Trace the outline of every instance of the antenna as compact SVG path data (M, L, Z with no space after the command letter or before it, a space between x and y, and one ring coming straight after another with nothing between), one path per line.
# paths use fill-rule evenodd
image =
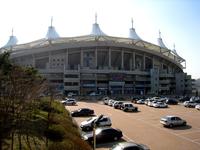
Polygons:
M159 28L159 38L161 38L161 33Z
M12 27L11 36L13 36L13 29Z
M132 29L133 27L133 18L131 18L131 19Z
M175 49L175 42L173 45L174 51Z
M97 24L97 13L95 13L95 24Z
M51 17L51 26L52 28L53 18L53 17Z

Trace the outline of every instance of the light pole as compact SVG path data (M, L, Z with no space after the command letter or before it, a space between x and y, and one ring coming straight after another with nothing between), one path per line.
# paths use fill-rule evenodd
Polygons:
M93 150L97 149L96 148L96 126L98 126L99 122L99 120L103 117L102 113L93 123Z
M96 136L95 132L96 128L96 123L94 121L93 126L93 150L97 149L96 148Z

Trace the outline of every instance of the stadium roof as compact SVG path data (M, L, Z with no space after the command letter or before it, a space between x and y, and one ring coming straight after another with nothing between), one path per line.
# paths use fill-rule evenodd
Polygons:
M181 65L182 69L186 67L181 64L186 61L185 60L177 54L175 48L172 50L168 49L164 44L161 37L161 33L159 31L158 45L153 44L143 40L138 36L133 27L133 20L132 23L132 28L130 28L129 33L129 38L118 37L114 37L106 35L100 28L99 24L97 24L97 17L95 14L95 22L92 27L92 31L91 34L82 36L70 37L59 37L59 36L55 29L52 25L52 19L51 22L51 26L49 26L48 31L46 35L46 38L44 38L34 41L28 43L22 44L17 45L17 40L15 36L13 36L13 31L8 42L5 46L0 49L0 53L1 52L8 50L12 50L13 53L16 53L20 51L20 53L24 52L28 49L32 49L37 48L50 46L54 44L56 45L59 44L63 44L80 42L87 41L85 42L94 41L102 41L123 44L127 44L147 49L165 56L170 59Z

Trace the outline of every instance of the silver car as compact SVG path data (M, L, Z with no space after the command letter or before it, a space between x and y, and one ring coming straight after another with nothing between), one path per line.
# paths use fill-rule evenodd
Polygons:
M113 146L110 150L150 150L146 145L134 143L135 142L123 142L119 143Z
M164 116L166 117L162 117L160 121L161 125L162 123L164 127L168 127L179 126L186 126L187 122L179 117L175 116Z
M80 126L83 131L91 131L93 128L93 124L96 120L96 126L99 127L111 126L112 125L110 117L102 115L100 119L99 117L101 116L92 117L88 119L85 121L81 122Z
M200 110L200 104L199 104L194 107L198 110Z

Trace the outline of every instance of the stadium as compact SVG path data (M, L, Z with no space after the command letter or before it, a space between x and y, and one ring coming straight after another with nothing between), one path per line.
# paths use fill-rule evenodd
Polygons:
M157 95L182 95L191 94L192 90L192 81L191 76L183 72L186 67L186 60L179 56L174 48L173 50L168 49L163 42L159 31L158 43L157 45L143 40L138 36L133 26L129 29L129 38L108 36L104 33L95 19L95 22L92 26L92 30L90 34L82 36L70 37L60 37L52 24L48 27L48 31L45 38L23 44L17 44L17 38L12 34L9 39L8 43L0 49L1 53L5 51L11 51L11 60L16 64L23 66L34 67L44 76L48 79L58 92L68 93L72 93L80 95L87 95L92 93L105 95L109 94L114 95L131 95L135 94L140 95L152 94Z

